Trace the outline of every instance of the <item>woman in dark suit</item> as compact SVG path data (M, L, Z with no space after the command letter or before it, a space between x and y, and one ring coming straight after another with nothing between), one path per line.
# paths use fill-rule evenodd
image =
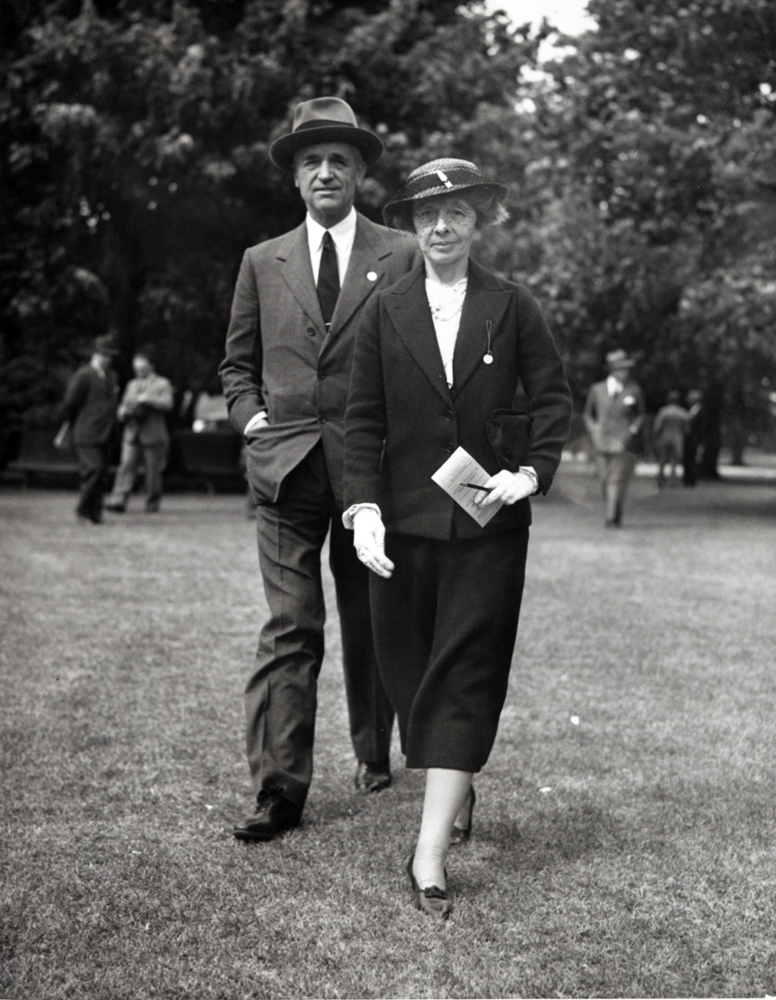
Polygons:
M468 258L476 229L505 219L503 185L489 181L468 161L444 158L417 168L384 210L386 225L416 234L425 261L366 305L357 337L346 418L345 459L345 525L352 526L358 557L371 569L370 590L377 657L384 684L397 713L407 766L428 770L421 828L408 871L417 908L444 919L452 912L444 866L450 841L469 839L474 801L472 777L489 759L505 697L518 623L531 516L528 495L549 490L570 426L571 396L557 348L537 305L526 289L497 277ZM460 446L484 468L487 477L474 492L480 513L497 504L497 512L484 526L430 478Z

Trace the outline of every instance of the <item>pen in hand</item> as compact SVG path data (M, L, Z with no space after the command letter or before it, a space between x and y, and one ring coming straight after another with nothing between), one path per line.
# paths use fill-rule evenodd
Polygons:
M470 483L459 483L460 486L482 491L487 493L491 492L495 488L491 487L483 486Z

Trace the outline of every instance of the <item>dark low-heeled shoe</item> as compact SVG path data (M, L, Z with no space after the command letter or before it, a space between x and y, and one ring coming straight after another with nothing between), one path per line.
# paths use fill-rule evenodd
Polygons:
M469 792L469 807L467 824L465 827L453 826L450 837L450 845L456 845L468 842L471 836L472 826L473 811L476 800L476 794L473 784Z
M412 868L414 859L414 852L408 860L407 870L411 883L415 907L422 912L437 919L448 919L453 910L453 905L446 890L442 889L435 885L420 889L414 876ZM447 874L445 870L445 878Z

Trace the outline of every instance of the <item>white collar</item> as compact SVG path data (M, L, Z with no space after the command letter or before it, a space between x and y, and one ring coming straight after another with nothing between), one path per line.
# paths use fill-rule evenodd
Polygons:
M324 235L328 231L331 235L338 251L346 252L351 249L355 235L357 220L356 210L353 206L348 215L334 226L327 230L313 219L309 212L305 219L309 245L312 252L320 252Z

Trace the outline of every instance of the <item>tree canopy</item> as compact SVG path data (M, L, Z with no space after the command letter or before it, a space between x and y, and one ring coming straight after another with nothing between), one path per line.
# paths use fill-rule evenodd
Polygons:
M151 341L179 393L205 386L221 358L234 278L244 247L284 231L303 217L294 183L268 162L271 139L289 129L294 103L323 92L342 96L385 143L386 154L367 179L358 206L373 218L410 169L432 156L461 155L500 175L510 185L510 223L480 239L475 253L483 262L533 288L558 336L579 403L612 345L638 352L649 403L656 408L669 388L706 388L731 427L764 429L766 392L776 376L776 263L771 250L776 229L776 130L776 7L762 0L589 0L598 30L563 43L537 73L538 46L553 27L516 26L474 0L119 0L0 0L0 25L6 38L0 111L3 156L0 216L7 235L0 288L3 325L0 415L6 426L46 424L80 349L109 325L116 330L126 366L134 346Z

